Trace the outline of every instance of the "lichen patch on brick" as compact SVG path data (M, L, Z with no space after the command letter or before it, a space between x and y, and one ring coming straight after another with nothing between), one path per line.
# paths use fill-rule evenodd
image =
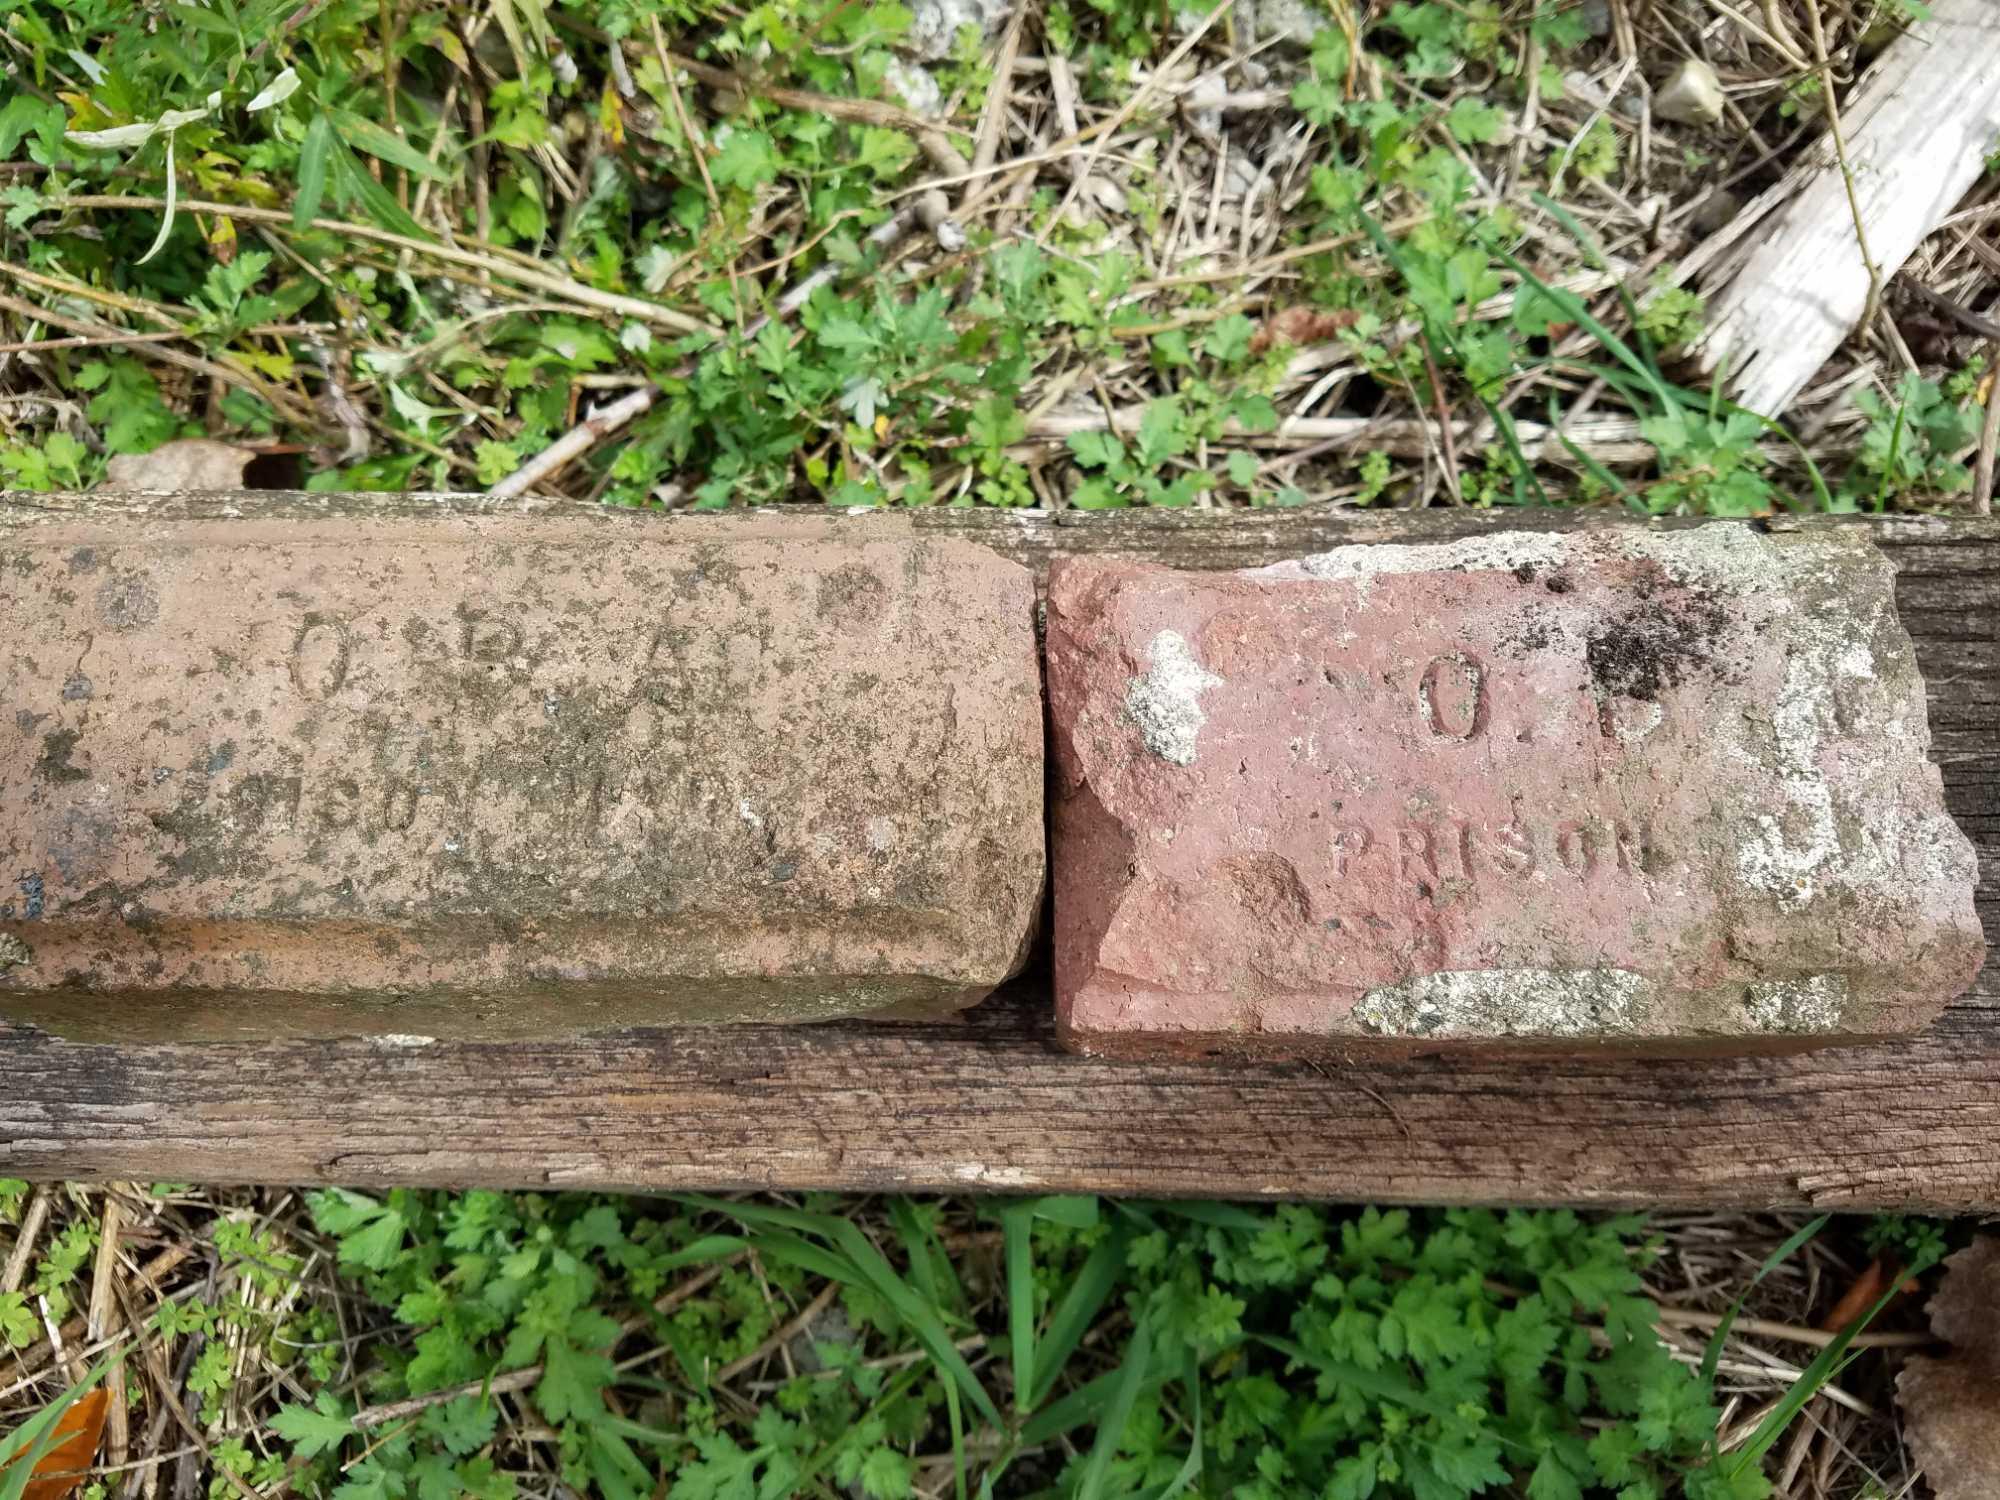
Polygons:
M1206 719L1200 702L1203 691L1222 685L1223 679L1202 666L1181 634L1169 629L1155 635L1146 648L1148 671L1131 679L1125 696L1125 711L1138 729L1145 746L1156 756L1185 768L1195 763L1199 733Z
M1744 1006L1752 1024L1762 1030L1782 1034L1838 1032L1845 1018L1850 989L1844 974L1821 974L1788 979L1760 981L1747 986Z
M1614 1037L1634 1031L1653 987L1644 975L1616 969L1555 970L1534 968L1431 972L1367 992L1355 1008L1356 1018L1371 1031L1392 1037L1454 1039L1516 1037L1555 1039Z

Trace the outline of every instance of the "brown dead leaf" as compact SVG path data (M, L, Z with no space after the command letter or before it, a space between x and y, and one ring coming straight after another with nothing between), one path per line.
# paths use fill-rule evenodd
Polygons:
M1877 1257L1863 1270L1819 1325L1822 1331L1839 1332L1867 1314L1902 1273L1902 1267L1897 1262ZM1908 1294L1918 1289L1918 1282L1905 1278L1898 1289L1900 1294Z
M101 492L117 493L287 488L296 481L298 448L288 445L252 448L211 439L193 438L171 441L145 454L120 454L109 459L105 478L95 487Z
M1912 1357L1897 1380L1897 1397L1905 1415L1909 1444L1938 1500L1990 1500L2000 1493L2000 1236L1983 1236L1945 1262L1945 1274L1929 1308L1932 1330L1954 1347L1947 1358Z
M1277 345L1309 345L1325 341L1357 321L1359 314L1353 309L1327 309L1294 305L1268 316L1251 339L1250 350L1252 354L1260 354Z
M101 1442L109 1406L109 1391L99 1386L71 1403L56 1421L51 1445L44 1450L23 1493L23 1500L66 1500L80 1485L95 1460Z

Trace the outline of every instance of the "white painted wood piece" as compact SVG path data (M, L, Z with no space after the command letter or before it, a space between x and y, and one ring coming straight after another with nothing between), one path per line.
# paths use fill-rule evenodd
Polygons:
M1896 40L1841 108L1848 160L1869 248L1884 278L1893 275L1971 187L2000 143L2000 0L1931 0L1931 15ZM1706 370L1725 369L1735 399L1764 415L1779 415L1825 363L1865 312L1870 283L1830 130L1781 187L1787 200L1756 232L1760 238L1719 286L1709 286L1709 330L1697 348Z

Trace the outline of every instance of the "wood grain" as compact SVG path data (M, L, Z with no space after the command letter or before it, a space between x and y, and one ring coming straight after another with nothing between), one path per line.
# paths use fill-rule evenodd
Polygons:
M1734 395L1751 411L1780 416L1864 316L1871 293L1870 257L1886 282L1979 180L2000 120L2000 29L1991 0L1936 0L1922 19L1893 41L1840 105L1847 169L1843 172L1831 131L1826 129L1783 178L1732 218L1728 226L1681 263L1681 275L1691 274L1727 243L1742 264L1707 276L1708 317L1695 351L1707 371L1724 366ZM1857 240L1856 218L1865 226L1866 255Z
M1445 1202L2000 1209L2000 981L1989 968L1973 992L1917 1038L1775 1059L1469 1065L1425 1060L1357 1067L1119 1064L1066 1056L1053 1044L1044 981L1031 977L959 1021L932 1027L733 1028L621 1034L561 1044L411 1044L408 1040L226 1046L78 1047L0 1025L0 1176L560 1187L1060 1190ZM1899 601L1929 680L1934 746L1954 813L1981 850L1988 934L2000 912L1991 896L2000 838L2000 521L1908 519L1872 523L1899 570ZM970 535L1036 567L1060 552L1115 552L1189 566L1245 566L1348 541L1427 542L1475 531L1600 524L1575 514L1313 512L1032 516L930 511L892 524ZM838 517L612 518L617 524L817 529Z

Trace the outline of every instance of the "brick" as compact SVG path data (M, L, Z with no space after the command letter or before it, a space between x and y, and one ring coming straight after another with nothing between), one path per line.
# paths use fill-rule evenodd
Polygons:
M1441 545L1350 547L1250 572L1198 575L1121 562L1064 560L1051 573L1047 652L1057 768L1054 854L1057 1008L1067 1043L1111 1055L1609 1047L1644 1052L1780 1049L1916 1029L1969 984L1982 959L1972 848L1944 811L1912 646L1895 613L1891 569L1863 534L1825 529L1773 535L1723 524L1687 530L1503 534Z
M148 1038L341 1034L535 1036L638 1023L937 1015L973 1003L1020 965L1043 888L1043 732L1030 574L971 543L917 538L892 520L829 524L643 518L526 506L502 515L409 502L341 501L324 514L290 501L271 519L206 519L165 506L55 512L0 506L0 1013L73 1035Z

